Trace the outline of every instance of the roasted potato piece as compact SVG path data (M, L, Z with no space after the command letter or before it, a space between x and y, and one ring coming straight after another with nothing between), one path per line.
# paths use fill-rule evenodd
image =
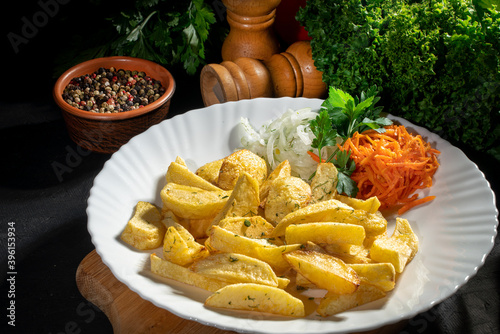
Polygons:
M184 266L191 264L196 260L208 256L209 252L204 245L199 244L190 233L190 232L181 225L173 222L172 226L168 227L165 235L163 247L163 258L174 263Z
M209 182L203 178L190 171L185 165L180 164L176 162L172 162L169 166L167 172L165 176L167 183L174 183L182 185L190 186L199 188L210 191L221 191L221 189Z
M154 249L161 246L165 234L166 228L161 222L161 214L157 207L150 203L142 201L139 201L136 206L134 214L127 224L121 235L121 240L137 249L143 250Z
M313 251L324 253L326 254L327 253L323 247L311 241L308 241L302 245L305 247L301 248L304 250Z
M249 174L243 171L240 175L236 184L223 208L219 211L213 220L212 225L218 224L220 220L224 219L226 217L249 217L257 215L260 201L259 198L259 186L257 180Z
M242 172L246 172L256 179L259 185L262 184L267 177L267 164L264 159L249 150L241 149L224 158L219 173L217 185L224 190L232 190L236 184L239 177Z
M216 249L212 246L210 241L210 237L208 237L204 240L204 244L207 249L210 253L210 254L221 253L223 253L222 252Z
M268 222L261 216L255 216L253 217L227 217L220 221L218 225L223 228L236 234L251 238L255 238L259 239L270 238L271 233L274 228L274 226Z
M182 157L178 156L177 156L175 160L175 162L183 166L187 167L187 165L185 161Z
M292 224L300 224L314 222L335 222L361 225L368 220L368 214L362 210L355 210L351 207L335 199L317 202L289 213L283 218L275 228L273 234L276 236L281 236L285 234L286 227Z
M338 258L320 252L303 250L297 250L282 255L290 264L294 269L318 287L339 294L346 294L353 293L358 288L360 281L355 271Z
M278 178L282 177L291 176L291 166L288 160L285 160L279 164L267 177L266 179L260 187L260 198L264 206L264 204L269 192L269 190L273 181Z
M289 213L297 210L308 205L311 199L311 186L300 178L292 176L278 177L271 184L264 207L266 219L273 224L277 224L285 216Z
M207 229L211 226L213 219L214 221L214 216L209 218L199 219L192 219L188 220L189 226L188 224L188 229L195 239L203 239L208 237L207 233Z
M368 238L373 238L385 235L387 231L387 221L380 211L376 211L375 213L367 213L366 219L363 219L357 223L365 228L366 236ZM355 210L359 211L366 212L364 210Z
M386 296L386 293L374 286L365 284L361 284L356 291L350 294L339 294L328 292L320 302L317 309L318 314L324 317L330 316L353 308L382 298Z
M282 289L270 286L251 283L241 283L229 285L217 291L206 299L205 306L220 308L262 312L295 317L301 317L305 315L305 311L303 302Z
M289 266L287 262L282 256L284 253L295 250L300 248L300 245L291 245L277 246L269 242L265 239L257 239L245 237L234 233L214 225L210 231L209 240L210 247L220 252L237 253L256 258L268 263L271 267L279 272L287 269Z
M256 257L270 264L277 273L281 275L290 268L289 263L283 258L283 254L300 249L303 246L299 244L292 244L288 245L281 245L273 247L262 247L256 248Z
M371 263L375 262L369 257L369 250L363 246L359 246L346 244L323 244L321 245L327 253L340 259L347 264L356 264Z
M396 219L396 225L392 236L400 239L404 241L409 246L412 251L408 261L409 262L412 260L418 251L419 245L419 241L417 235L413 231L408 221L408 220L398 217Z
M381 263L387 262L393 265L397 273L402 273L412 254L412 249L408 245L405 240L400 239L396 237L386 238L379 238L374 241L370 250L370 257L375 261Z
M312 198L312 202L324 201L325 200L334 199L337 194L338 171L336 167L331 163L319 163L317 167L313 178L311 181Z
M217 185L219 174L219 172L223 162L223 159L219 159L205 164L197 169L195 173L196 174L209 182L214 185Z
M263 261L247 256L235 253L219 253L211 255L193 263L189 268L193 271L207 276L217 278L232 283L252 283L268 285L278 287L278 279L275 273L269 264Z
M291 244L304 244L308 241L318 244L345 244L362 245L365 237L365 231L363 227L358 225L341 223L327 222L321 223L311 223L296 225L290 225L286 228L285 237L286 243Z
M369 250L373 244L374 241L380 238L388 238L387 231L379 235L377 235L366 237L364 242L363 245L365 249Z
M318 288L315 284L308 280L308 279L298 272L296 272L295 283L297 290L309 289L313 289Z
M394 266L390 263L371 263L369 264L349 264L350 267L355 270L362 283L372 285L378 288L383 291L389 291L395 288L395 284L396 278L396 274Z
M213 292L218 290L229 284L221 280L196 273L185 267L160 258L154 253L150 255L151 267L151 272L159 276L175 280L189 285L194 286Z
M190 223L189 224L189 219L182 218L177 216L170 210L164 206L161 208L162 222L168 229L169 226L173 226L174 222L179 224L183 226L187 229L189 229Z
M213 217L223 208L229 197L229 193L223 190L215 191L210 191L195 187L177 184L175 183L167 183L161 191L161 196L164 208L171 211L178 217L190 219L203 219Z
M374 196L369 198L365 200L354 198L343 195L337 195L337 199L346 204L357 210L363 210L368 212L369 213L376 213L379 209L381 205L380 200L379 202L378 197Z

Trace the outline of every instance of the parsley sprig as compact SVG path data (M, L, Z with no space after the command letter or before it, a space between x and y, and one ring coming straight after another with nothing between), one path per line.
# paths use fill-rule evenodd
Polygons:
M317 117L310 121L310 127L315 137L310 147L318 149L318 153L319 161L323 161L321 157L321 152L324 147L336 145L338 139L340 138L342 144L356 132L362 133L367 130L372 129L381 133L385 131L384 126L391 125L392 121L385 117L380 116L383 107L374 107L380 98L375 95L379 92L375 85L366 92L361 92L360 96L353 97L348 93L334 87L329 87L329 97L323 102L322 107ZM350 178L356 167L354 161L350 158L351 152L347 151L336 150L324 161L333 163L338 168L338 175L337 190L340 194L344 193L349 196L355 197L358 191L357 184Z
M327 109L322 109L316 118L310 121L310 127L315 137L312 142L312 148L318 148L318 152L319 160L322 161L321 154L321 148L323 147L336 145L336 140L339 135L336 129L332 127L332 123Z

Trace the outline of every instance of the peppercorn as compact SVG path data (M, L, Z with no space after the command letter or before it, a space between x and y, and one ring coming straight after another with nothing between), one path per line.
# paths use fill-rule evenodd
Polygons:
M65 101L76 108L92 112L107 113L124 112L142 107L158 99L166 91L158 80L153 79L144 72L119 69L112 67L108 69L102 67L92 73L73 78L63 91L62 96Z

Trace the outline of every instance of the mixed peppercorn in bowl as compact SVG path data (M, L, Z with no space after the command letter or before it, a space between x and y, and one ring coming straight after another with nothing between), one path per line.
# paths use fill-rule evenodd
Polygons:
M80 146L86 149L103 153L113 153L131 138L165 119L169 110L170 102L175 90L176 85L173 77L167 69L154 62L139 58L115 56L92 59L81 63L70 68L59 77L54 86L53 97L56 103L61 110L71 139Z
M160 81L153 78L143 71L130 70L126 69L117 69L112 66L108 68L101 67L92 73L79 76L72 79L63 91L62 96L65 101L70 105L76 108L87 111L105 113L122 112L137 109L145 106L157 100L165 93L165 89L162 85Z

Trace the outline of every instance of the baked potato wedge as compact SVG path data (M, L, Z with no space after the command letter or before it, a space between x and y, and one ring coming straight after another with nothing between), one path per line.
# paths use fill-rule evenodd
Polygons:
M189 268L193 271L211 277L224 280L230 283L252 283L268 285L278 287L278 278L268 263L248 256L236 253L217 253L204 258L193 263Z
M386 293L374 286L365 284L361 284L357 290L350 294L340 294L329 292L322 298L317 308L317 312L321 317L326 317L340 313L361 305L386 297Z
M185 229L181 224L174 223L173 225L168 227L165 236L163 246L163 258L177 264L184 266L188 265L194 262L195 260L209 256L209 252L204 245L197 242L187 229Z
M260 187L260 198L264 206L269 190L273 181L278 178L283 177L291 176L291 166L288 160L284 160L270 173Z
M150 256L150 266L151 272L162 277L170 279L206 290L214 292L229 284L225 281L221 280L196 273L185 267L163 259L159 257L153 252Z
M161 191L160 193L164 208L171 211L178 217L189 219L203 219L213 217L223 208L229 197L229 193L223 190L213 191L206 190L196 187L174 183L167 183Z
M274 225L280 222L283 217L290 213L308 205L311 199L311 188L309 184L300 178L292 176L284 176L275 179L270 185L267 197L264 206L265 218Z
M207 298L205 302L205 306L220 308L262 312L294 317L304 317L305 311L303 302L282 289L270 286L251 283L241 283L229 285L217 291Z
M166 173L165 178L167 183L174 183L182 185L190 186L199 188L210 191L221 191L221 189L203 178L197 175L191 171L186 166L174 161L169 166Z
M332 222L327 222L317 223L313 222L313 223L300 224L298 225L294 224L287 226L285 233L285 240L287 244L304 244L309 241L318 244L340 244L363 245L365 237L365 231L363 227L358 225Z
M236 184L239 177L242 172L246 172L256 179L259 185L262 184L267 177L268 172L267 168L267 164L265 160L254 153L246 149L241 149L224 158L220 168L217 184L219 187L225 190L232 190Z
M361 281L361 283L373 285L383 291L388 291L393 290L395 286L396 276L396 272L394 266L390 263L370 263L368 264L348 264L353 269L354 269Z
M274 228L275 227L262 217L260 216L254 216L252 217L227 217L220 221L218 225L223 228L236 234L251 238L262 239L269 238L271 237L271 233Z
M166 229L164 225L161 222L161 214L157 207L150 203L143 201L139 201L136 206L133 217L129 220L120 236L121 240L137 249L144 250L154 249L162 245Z
M312 202L316 202L323 201L336 198L337 193L338 171L336 167L331 163L319 163L316 169L314 176L311 181L312 198Z
M386 237L384 238L379 238L374 241L370 249L370 255L371 259L377 262L382 263L386 262L391 263L394 267L397 273L402 273L410 258L412 254L412 249L410 248L405 240L396 237L392 237L388 238Z
M297 272L298 272L319 288L339 294L349 294L355 292L361 282L355 271L338 258L320 252L303 250L297 250L282 255Z
M287 252L299 249L301 245L289 245L277 246L264 239L260 239L250 238L240 235L234 233L224 229L219 226L213 226L210 233L208 242L211 248L221 252L238 253L259 259L269 264L276 271L281 272L289 268L288 262L281 256Z
M225 204L215 216L211 225L216 225L223 219L227 217L248 217L257 216L260 202L259 195L259 188L258 181L248 173L242 172L238 178L238 180Z
M198 168L195 173L197 175L214 185L217 185L219 174L219 172L223 162L223 159L219 159L205 164Z

